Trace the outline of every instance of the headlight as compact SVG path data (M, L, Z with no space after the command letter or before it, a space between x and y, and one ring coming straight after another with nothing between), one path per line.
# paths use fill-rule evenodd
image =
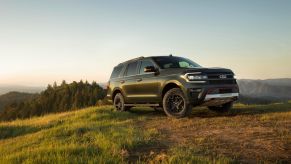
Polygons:
M209 78L205 75L192 75L190 74L186 76L188 80L191 80L189 81L194 80L203 80Z

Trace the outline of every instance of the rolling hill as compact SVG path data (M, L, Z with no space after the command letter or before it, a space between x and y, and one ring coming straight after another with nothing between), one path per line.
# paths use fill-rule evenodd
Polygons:
M258 97L264 98L285 99L291 99L291 79L270 79L266 80L238 80L238 82L241 94L245 96L255 97L260 98Z
M49 115L22 120L17 120L9 122L0 122L0 163L61 163L65 162L70 163L184 163L287 163L291 161L290 139L291 135L291 102L283 104L261 105L236 105L234 111L228 115L218 115L204 108L194 108L191 118L176 119L168 118L162 113L156 112L149 108L134 108L128 112L114 112L111 106L93 107L81 110Z
M30 100L36 97L38 94L25 93L17 92L10 92L3 95L0 95L0 111L3 110L6 105L9 105L13 103L17 103L25 101Z
M46 88L44 87L30 86L14 85L7 85L1 84L0 87L0 95L1 95L11 92L18 92L33 93L39 93Z

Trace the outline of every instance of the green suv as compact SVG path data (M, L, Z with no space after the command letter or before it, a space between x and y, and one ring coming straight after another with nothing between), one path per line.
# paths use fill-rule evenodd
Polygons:
M135 106L147 106L152 107L156 110L162 109L169 116L179 118L187 116L191 111L193 106L206 106L211 110L218 112L228 112L232 107L233 102L237 100L239 95L239 89L234 74L230 69L218 68L205 68L188 59L171 55L169 56L164 56L142 57L123 62L115 67L111 75L107 88L108 89L107 98L112 101L117 111L126 111Z

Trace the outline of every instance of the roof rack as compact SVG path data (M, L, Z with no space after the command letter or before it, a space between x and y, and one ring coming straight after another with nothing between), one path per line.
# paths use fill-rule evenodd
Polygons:
M129 62L134 61L145 58L142 56L140 57L139 57L126 61L119 64L119 65L122 64Z

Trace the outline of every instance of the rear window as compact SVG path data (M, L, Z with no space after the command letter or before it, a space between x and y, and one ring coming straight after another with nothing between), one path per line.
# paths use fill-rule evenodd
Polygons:
M136 72L138 63L136 62L132 62L134 63L129 63L127 67L127 69L125 75L125 76L129 76L136 75Z
M123 66L122 65L120 66L115 67L112 73L110 78L115 78L119 77L120 73L121 73Z

